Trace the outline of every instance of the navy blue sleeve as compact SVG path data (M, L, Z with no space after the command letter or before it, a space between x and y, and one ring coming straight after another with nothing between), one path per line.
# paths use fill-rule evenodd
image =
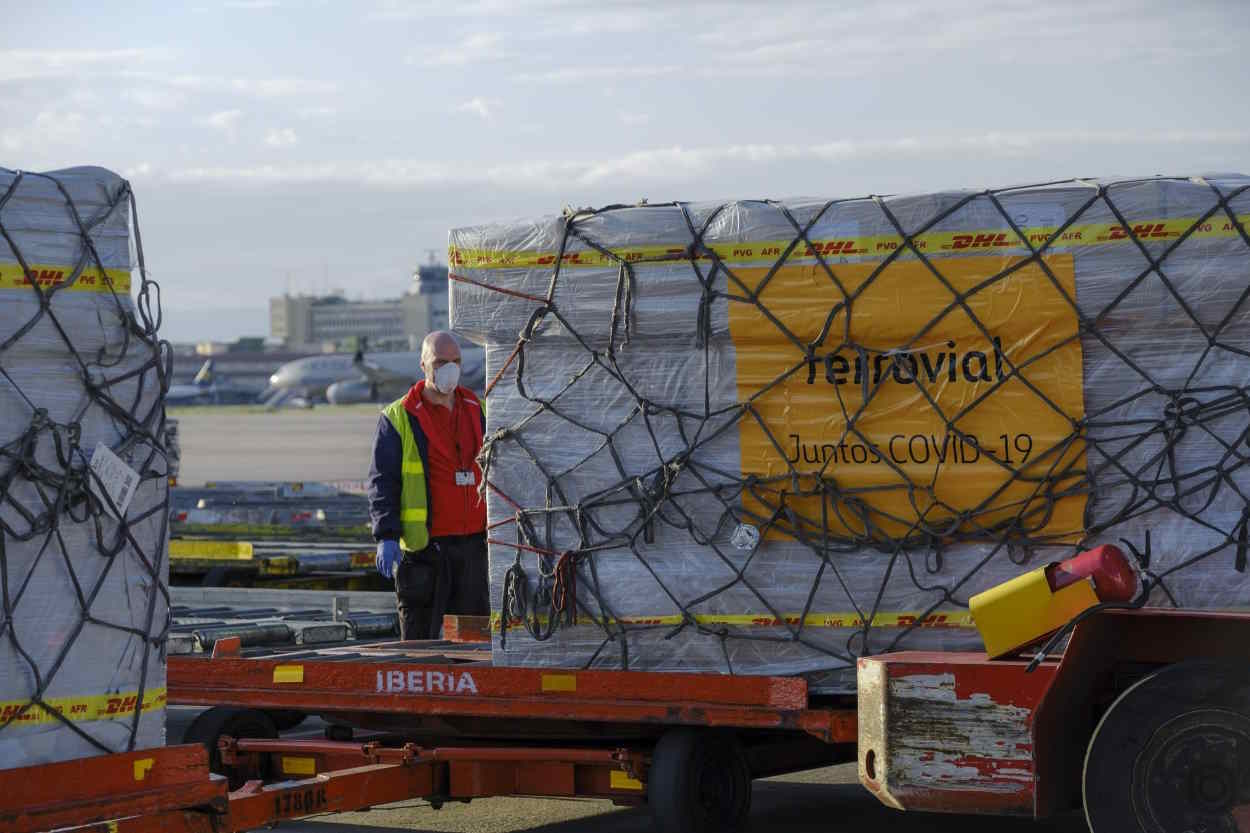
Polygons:
M402 443L400 437L385 415L380 415L374 443L368 482L368 489L372 534L375 541L390 539L398 540L401 536L400 499L402 484Z

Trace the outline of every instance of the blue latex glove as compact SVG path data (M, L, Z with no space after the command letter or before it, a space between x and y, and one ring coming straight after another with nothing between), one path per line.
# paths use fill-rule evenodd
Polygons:
M377 571L387 579L393 578L394 571L401 558L399 543L395 540L384 540L378 542L375 563Z

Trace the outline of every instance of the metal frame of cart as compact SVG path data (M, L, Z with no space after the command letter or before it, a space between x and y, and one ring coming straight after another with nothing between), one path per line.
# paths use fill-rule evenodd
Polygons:
M236 831L285 819L419 798L438 803L502 795L595 796L626 804L648 804L663 832L731 827L747 814L752 778L857 759L861 782L885 803L900 809L1045 817L1085 804L1095 833L1113 829L1097 819L1135 813L1143 829L1160 830L1219 816L1230 830L1250 831L1250 752L1250 703L1239 700L1250 687L1250 615L1149 610L1101 613L1079 624L1062 656L1046 658L1030 673L1027 660L991 660L973 653L907 652L860 659L858 698L812 697L801 678L494 667L483 648L443 643L395 643L243 657L236 643L220 643L212 657L170 657L168 673L171 703L211 706L191 728L201 746L152 750L145 778L155 778L171 755L184 788L176 808L153 798L151 784L129 799L57 801L52 794L23 814L5 785L47 780L55 767L115 767L121 782L134 754L0 772L0 827L17 832L120 818L104 831ZM270 713L311 712L350 729L335 728L325 741L280 740ZM1126 742L1126 722L1162 727ZM1090 755L1099 761L1099 772L1086 772Z

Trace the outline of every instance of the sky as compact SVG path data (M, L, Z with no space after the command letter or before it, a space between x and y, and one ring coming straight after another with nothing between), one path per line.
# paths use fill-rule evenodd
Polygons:
M120 172L135 186L147 263L162 288L166 339L188 341L268 334L267 299L274 294L340 289L350 297L397 297L430 249L445 261L448 228L618 202L808 196L839 197L1009 185L1077 176L1250 172L1250 18L1241 2L888 2L680 2L676 0L463 0L452 4L415 0L207 0L197 3L32 3L0 0L0 166L40 171L90 163Z

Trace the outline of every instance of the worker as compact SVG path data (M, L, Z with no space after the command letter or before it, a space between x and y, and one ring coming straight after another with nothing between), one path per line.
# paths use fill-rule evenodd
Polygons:
M421 363L424 379L413 385L406 395L387 406L379 417L369 478L369 497L373 539L377 542L376 564L378 572L395 583L401 639L430 639L439 636L443 614L488 615L487 549L485 540L486 506L480 490L483 474L476 461L486 429L482 405L472 391L460 386L461 354L459 343L449 331L431 332L423 341Z

